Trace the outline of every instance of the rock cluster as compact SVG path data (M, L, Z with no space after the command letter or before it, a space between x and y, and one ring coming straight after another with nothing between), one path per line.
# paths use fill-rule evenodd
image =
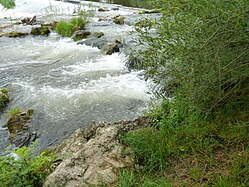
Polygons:
M37 35L46 36L44 35L48 36L54 28L56 24L57 23L53 22L48 24L45 23L41 24L37 23L36 16L31 17L23 18L20 22L12 23L15 25L23 24L24 25L32 25L32 27L31 32L21 32L15 31L7 32L0 32L0 33L0 37L2 37L3 36L12 38L21 37L27 36L31 34L32 35L39 36ZM1 25L0 28L0 31L2 30L1 29L10 28L14 25Z
M118 140L118 136L122 133L146 126L148 119L144 117L139 118L131 121L122 121L112 124L104 123L96 124L94 123L85 129L78 129L71 138L66 140L58 147L56 151L70 156L62 161L53 173L48 176L44 184L44 187L54 187L58 186L73 187L84 187L97 185L104 185L113 184L118 178L118 173L119 169L129 167L132 165L132 159L129 157L122 154L123 146Z

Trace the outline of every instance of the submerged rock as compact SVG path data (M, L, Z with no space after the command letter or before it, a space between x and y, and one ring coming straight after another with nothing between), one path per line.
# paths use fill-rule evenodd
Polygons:
M17 32L13 32L15 31L8 33L3 34L5 35L4 36L12 38L21 37L23 37L29 35L29 33Z
M71 156L63 160L53 173L48 176L45 181L44 187L51 187L62 186L67 187L78 186L82 187L93 186L106 185L114 183L118 178L120 169L123 168L131 167L133 163L131 158L122 154L123 146L118 140L119 135L129 130L133 130L147 125L149 119L143 117L130 121L122 121L111 124L108 123L92 124L84 130L80 129L76 130L73 136L62 143L56 150L57 152Z
M36 133L34 133L30 132L29 127L30 122L32 114L33 114L33 110L29 109L31 110L23 111L18 111L10 117L7 121L6 125L8 129L9 133L9 139L10 143L14 144L16 147L20 147L27 146L33 141L34 141L36 137Z
M57 23L58 22L55 21L51 22L46 22L41 24L41 27L47 27L52 30L54 30L55 27Z
M90 37L100 38L105 35L104 34L103 32L102 32L95 32L91 33Z
M120 51L119 47L117 43L110 43L106 42L101 49L101 53L106 55L110 55L114 53L115 52L119 52Z
M120 15L117 15L119 16L116 16L113 18L113 22L117 24L123 25L125 22L125 17Z
M75 41L81 40L87 38L90 34L91 36L91 32L87 31L80 30L76 31L75 31L71 38Z
M4 88L1 88L0 91L0 112L2 112L2 111L6 105L9 101L9 97L8 90Z
M99 12L104 12L109 11L109 9L101 7L101 8L98 9Z
M115 41L116 42L105 42L101 49L101 53L103 54L110 55L116 52L120 52L120 48L123 47L123 38L120 36L116 36Z
M80 41L76 44L80 45L78 44L84 44L88 46L96 47L100 49L101 49L106 41L106 40L107 39L103 38L104 34L103 32L94 32L92 33L88 36L86 40L82 41Z
M33 35L39 36L38 35L44 36L44 35L48 36L49 35L51 31L50 31L49 27L45 26L42 26L38 27L33 27L30 34Z

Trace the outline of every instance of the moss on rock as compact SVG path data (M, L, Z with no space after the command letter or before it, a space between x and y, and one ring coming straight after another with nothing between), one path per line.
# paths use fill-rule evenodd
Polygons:
M5 88L1 88L0 91L0 111L4 110L3 109L9 101L9 97L8 90Z

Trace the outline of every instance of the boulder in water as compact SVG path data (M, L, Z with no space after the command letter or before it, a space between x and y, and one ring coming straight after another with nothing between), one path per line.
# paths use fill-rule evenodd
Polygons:
M29 35L29 33L17 32L11 31L13 32L3 34L7 37L14 38L19 37L23 37Z
M110 43L106 42L101 49L101 53L103 54L110 55L114 53L115 52L119 52L120 51L119 47L117 43Z
M106 41L106 38L103 38L104 34L103 32L92 32L94 33L90 33L92 34L88 36L86 40L82 41L80 41L76 44L80 45L78 44L83 44L89 46L96 47L100 49L102 48Z
M125 23L125 17L120 15L117 15L119 16L115 16L113 19L113 22L117 24L122 25Z
M1 88L0 91L0 112L1 112L9 101L9 97L8 90L4 88Z
M75 41L81 40L87 38L90 34L91 36L91 32L87 31L80 30L76 31L75 31L71 38Z
M47 27L52 30L54 30L55 27L57 23L58 22L55 21L51 22L46 23L48 22L46 22L41 24L41 27Z
M101 8L98 9L99 12L104 12L109 11L109 9L101 7Z
M33 115L33 110L29 109L30 110L23 111L19 111L19 110L13 114L12 115L7 121L6 125L8 129L9 133L9 140L11 144L12 142L15 146L19 147L28 146L31 142L35 140L36 136L36 133L34 133L30 132L29 126L31 118L32 113Z
M105 35L104 34L103 32L102 32L95 32L91 33L90 37L100 38Z
M48 36L49 35L51 31L50 31L49 27L45 26L41 26L39 27L33 27L31 31L31 34L34 35L38 36L39 35L44 36L44 35Z

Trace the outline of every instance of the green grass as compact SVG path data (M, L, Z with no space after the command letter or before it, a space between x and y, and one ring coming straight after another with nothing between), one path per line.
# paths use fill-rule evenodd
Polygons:
M148 176L144 176L140 174L133 171L126 170L122 170L120 174L120 179L116 186L119 187L132 187L136 186L141 187L172 187L172 186L165 178L156 176L157 175L152 176L146 175Z
M71 37L76 30L81 30L85 28L87 20L85 19L87 18L79 17L78 18L74 18L68 22L62 21L61 21L56 24L55 31L56 32L61 35L65 37Z
M245 186L248 184L249 166L249 123L240 121L227 123L222 123L218 120L208 121L198 121L192 120L181 122L181 125L176 125L175 116L178 116L178 112L169 107L175 106L169 101L164 101L162 105L154 109L148 115L152 116L151 127L144 128L125 134L121 137L121 141L126 147L124 154L131 156L134 161L134 168L121 174L119 182L119 186L135 186L142 186L143 182L149 178L154 178L156 172L156 178L155 182L157 183L159 179L163 179L173 186ZM162 115L163 110L168 115Z
M13 0L0 0L0 4L1 4L6 8L11 9L9 8L14 8L15 6L15 1Z
M11 117L17 115L15 114L21 113L21 109L19 108L13 108L8 111L10 112L8 112Z

